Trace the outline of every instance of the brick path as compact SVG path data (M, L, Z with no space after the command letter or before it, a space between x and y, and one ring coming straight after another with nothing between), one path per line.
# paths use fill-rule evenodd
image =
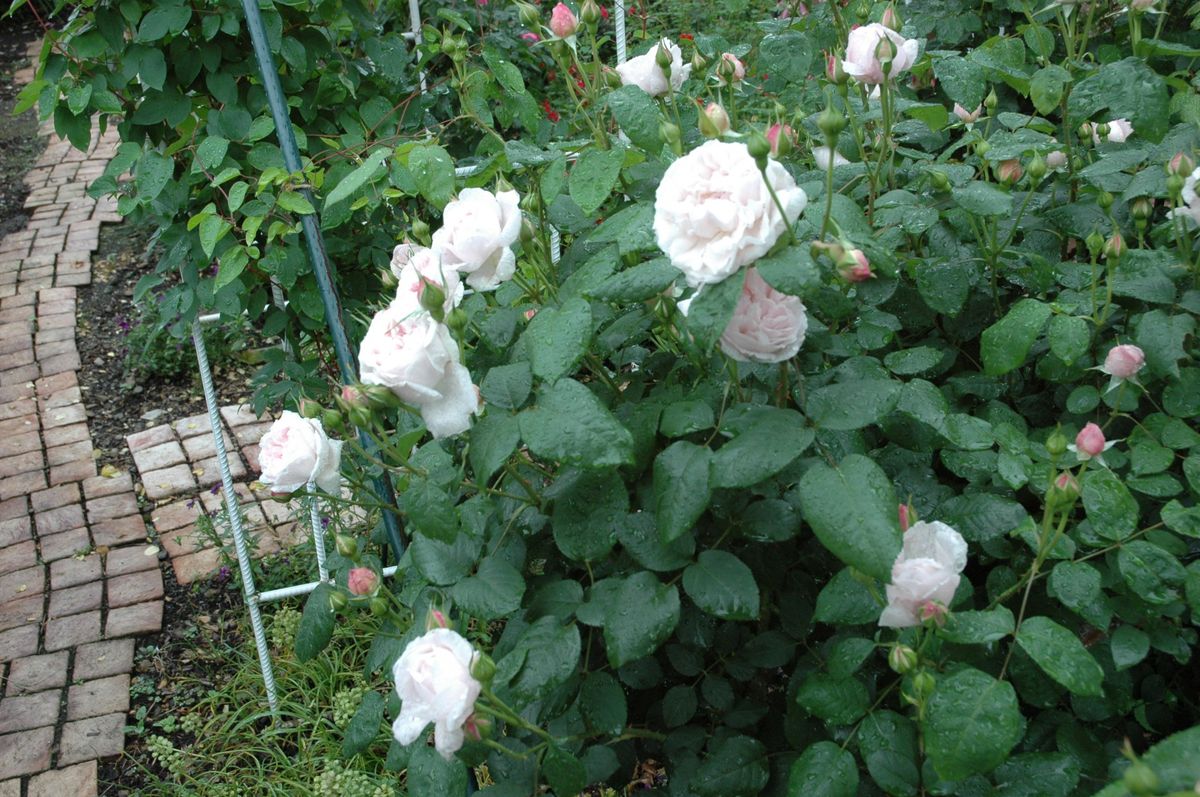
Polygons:
M26 180L31 190L26 205L32 216L25 229L0 239L0 686L0 797L88 797L97 793L97 759L122 753L135 637L160 631L163 611L163 581L129 474L97 476L87 412L76 377L80 362L75 342L76 287L89 284L101 223L120 221L112 201L87 198L84 187L103 171L118 142L111 130L82 154L54 136Z

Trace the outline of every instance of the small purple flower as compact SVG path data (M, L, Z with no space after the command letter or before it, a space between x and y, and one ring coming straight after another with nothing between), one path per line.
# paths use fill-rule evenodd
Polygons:
M322 530L325 530L330 526L331 518L328 516L322 516L321 520Z
M210 494L214 495L214 496L218 494L220 490L220 484L214 484L210 489Z
M221 566L218 572L218 579L221 581L227 581L231 576L231 571L229 567L225 566Z
M194 507L196 503L196 499L194 498L188 501L186 505L188 509L194 508Z
M132 325L128 318L124 316L120 316L117 320L117 324L119 328L123 333L127 333L131 331Z

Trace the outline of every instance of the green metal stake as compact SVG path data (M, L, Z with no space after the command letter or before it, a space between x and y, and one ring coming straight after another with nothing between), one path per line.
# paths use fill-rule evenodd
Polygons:
M287 106L269 45L257 0L242 0L243 7L261 77L275 125L286 168L293 173L301 171L302 165ZM341 377L345 383L357 382L357 367L342 320L340 305L333 282L330 266L316 214L300 216L309 259L318 284L329 330L331 334ZM405 548L398 519L391 511L383 511L383 522L397 563ZM375 489L386 505L395 506L396 501L392 484L385 474L374 480ZM360 443L370 452L378 449L365 433L359 432ZM310 203L316 206L309 188L302 188L302 193Z

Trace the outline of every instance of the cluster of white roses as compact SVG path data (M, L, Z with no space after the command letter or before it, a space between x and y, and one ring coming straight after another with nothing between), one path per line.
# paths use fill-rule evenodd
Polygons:
M444 317L456 309L464 293L462 281L476 290L492 290L514 275L516 260L511 247L519 237L521 221L517 192L509 190L493 193L477 188L467 188L443 210L443 226L433 234L431 248L405 243L396 247L390 266L399 283L394 301L374 316L358 351L362 382L387 387L402 400L419 409L429 433L438 438L459 434L470 427L471 417L480 410L480 398ZM443 296L440 306L429 307L421 296L432 287L434 296Z

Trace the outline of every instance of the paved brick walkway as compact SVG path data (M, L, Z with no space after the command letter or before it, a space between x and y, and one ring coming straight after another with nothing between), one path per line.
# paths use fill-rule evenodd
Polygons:
M135 637L161 630L163 582L129 473L98 476L86 409L75 374L81 366L75 342L76 287L89 284L101 223L120 221L113 202L86 197L85 186L103 171L118 142L111 130L82 154L51 135L49 145L25 180L32 189L25 206L32 211L26 228L0 239L0 686L0 797L88 797L97 793L97 759L122 752Z

